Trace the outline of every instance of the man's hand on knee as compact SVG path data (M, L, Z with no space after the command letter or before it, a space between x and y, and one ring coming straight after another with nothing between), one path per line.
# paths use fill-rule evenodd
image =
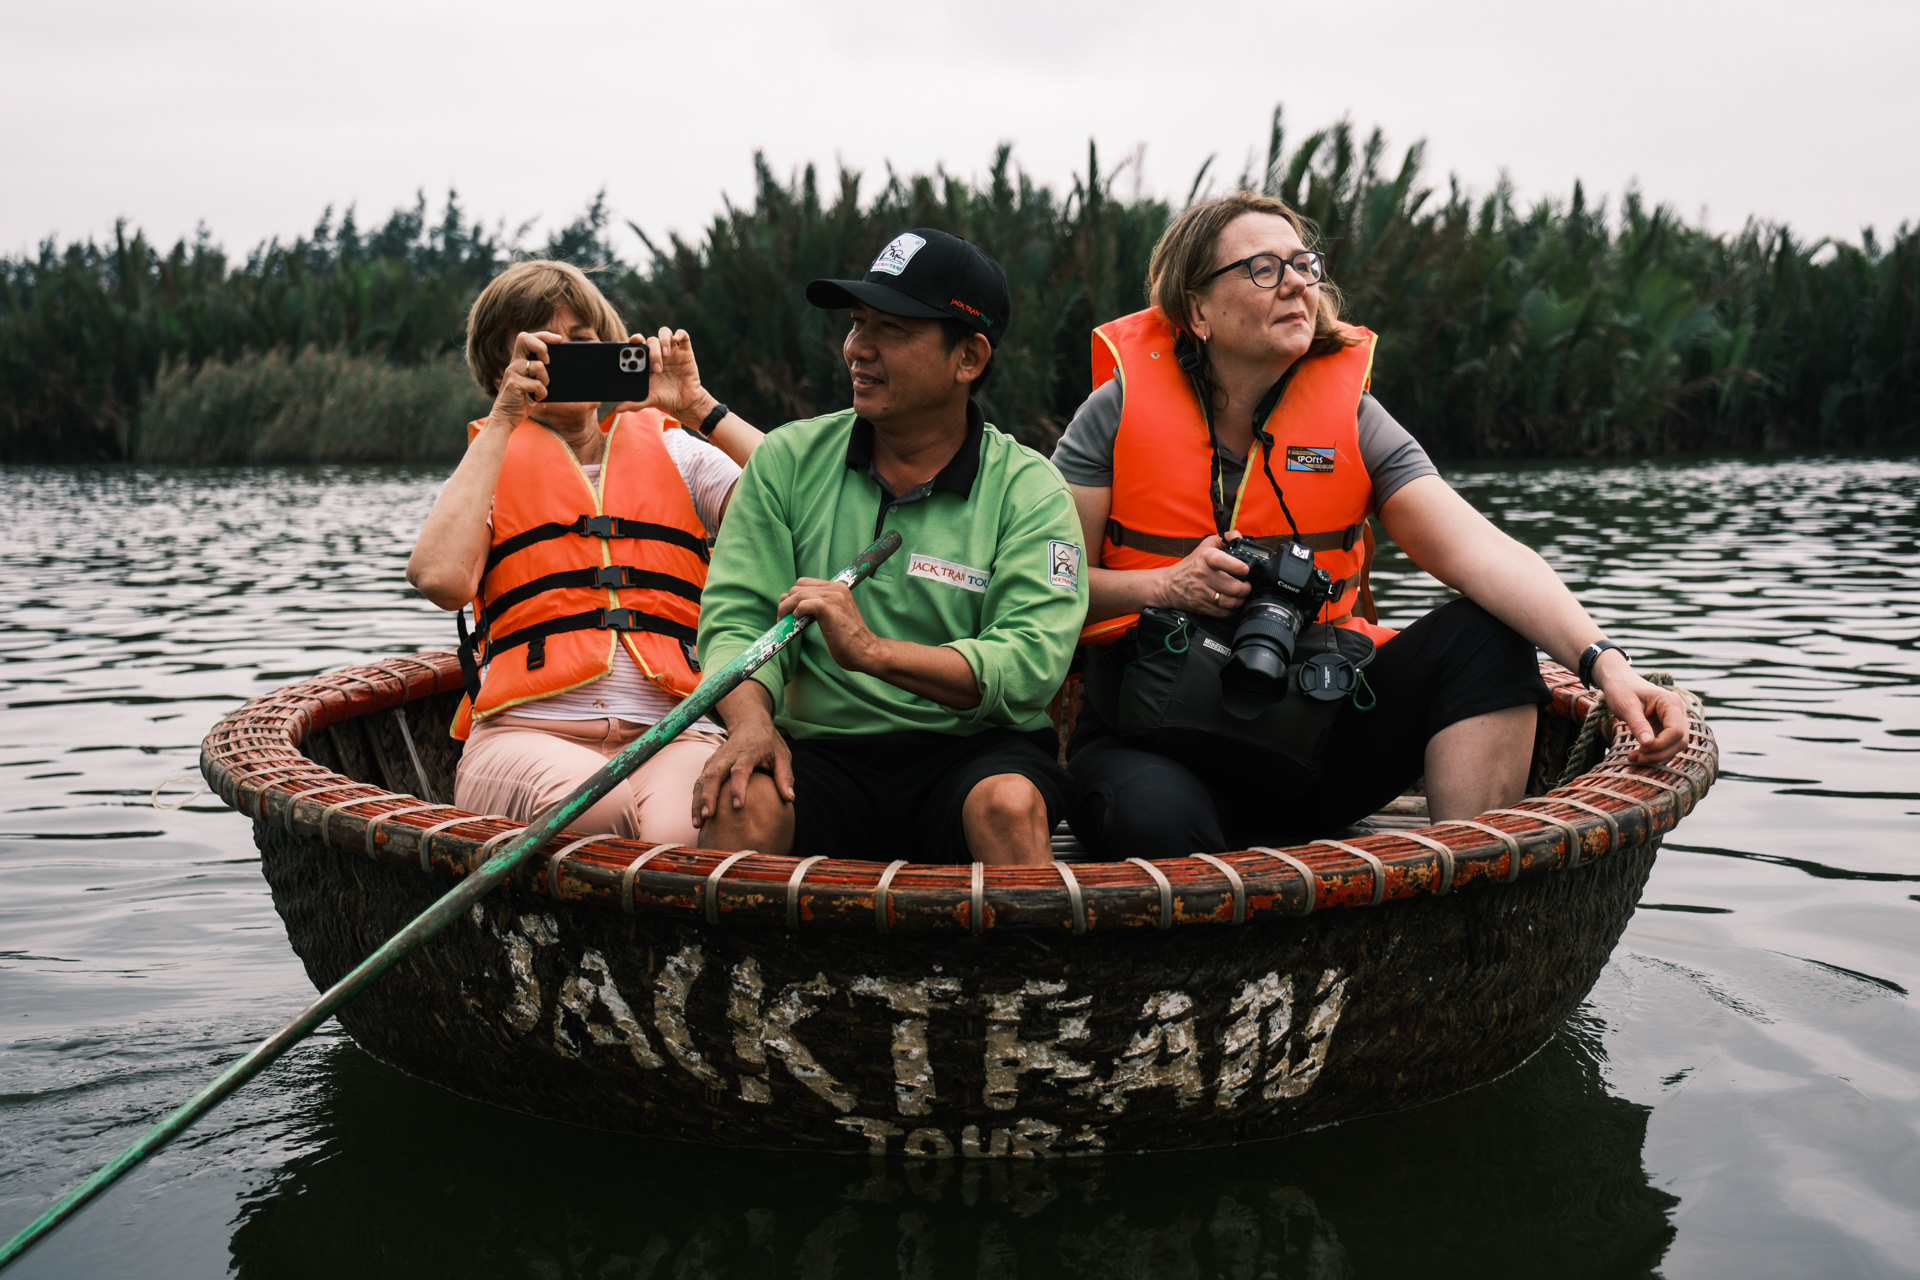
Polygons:
M696 781L691 799L693 824L698 829L726 814L737 814L746 809L753 790L752 781L756 773L770 774L777 799L791 804L795 791L790 749L772 722L770 697L758 682L748 681L720 702L719 711L728 728L728 736L709 758Z

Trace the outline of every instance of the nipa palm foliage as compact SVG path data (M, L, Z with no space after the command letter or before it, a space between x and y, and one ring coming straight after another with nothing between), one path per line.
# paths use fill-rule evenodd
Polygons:
M828 183L811 166L785 182L758 160L751 204L727 207L696 239L642 240L644 262L621 263L601 200L541 246L468 220L452 197L436 222L421 201L369 232L330 216L293 244L270 243L232 264L203 237L162 253L137 232L0 262L0 458L316 460L377 455L382 424L406 439L388 457L457 456L472 397L451 393L465 310L480 286L522 249L588 264L634 328L671 324L692 331L708 382L749 419L766 426L846 405L840 318L803 303L807 279L861 274L876 249L902 228L927 224L966 236L1001 260L1013 289L1014 319L982 396L989 418L1044 449L1088 392L1088 329L1144 304L1146 258L1172 210L1156 198L1121 199L1091 146L1085 171L1062 193L1032 181L1001 147L983 180L889 173L869 194L861 175L842 169ZM1886 245L1869 230L1857 244L1801 240L1785 227L1751 222L1736 235L1713 235L1628 192L1613 211L1576 186L1569 200L1521 206L1504 182L1480 196L1425 180L1419 144L1390 162L1382 136L1337 124L1289 145L1276 108L1264 167L1238 179L1287 200L1315 223L1353 318L1380 333L1375 393L1436 455L1453 456L1613 455L1707 448L1910 447L1920 439L1920 232L1904 224ZM346 378L364 420L344 423L284 398L310 396L314 376ZM443 392L457 400L435 421L428 406Z

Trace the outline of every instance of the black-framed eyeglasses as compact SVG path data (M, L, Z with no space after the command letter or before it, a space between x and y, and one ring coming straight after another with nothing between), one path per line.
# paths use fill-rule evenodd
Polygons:
M1309 285L1321 282L1325 275L1325 255L1316 251L1302 251L1290 257L1283 257L1273 254L1256 254L1221 267L1203 280L1204 284L1238 268L1246 268L1249 277L1256 286L1265 289L1275 288L1280 283L1284 267L1289 266Z

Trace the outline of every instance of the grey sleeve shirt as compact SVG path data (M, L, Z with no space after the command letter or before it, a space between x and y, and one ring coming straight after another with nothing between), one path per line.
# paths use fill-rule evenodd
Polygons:
M1100 386L1079 408L1051 454L1053 463L1069 483L1093 487L1111 487L1113 452L1123 405L1123 386L1117 377ZM1358 444L1373 490L1373 506L1376 511L1399 488L1420 476L1440 474L1420 444L1369 394L1361 395L1358 411ZM1229 492L1236 490L1247 460L1222 449L1223 479Z

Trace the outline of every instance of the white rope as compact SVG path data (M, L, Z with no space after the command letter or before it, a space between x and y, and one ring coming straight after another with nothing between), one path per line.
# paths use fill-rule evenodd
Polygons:
M152 808L163 811L177 811L204 793L211 794L210 788L206 784L203 777L197 773L168 776L155 786L150 793L150 803ZM183 781L197 781L198 787L176 803L162 803L159 798L161 791L170 785Z

